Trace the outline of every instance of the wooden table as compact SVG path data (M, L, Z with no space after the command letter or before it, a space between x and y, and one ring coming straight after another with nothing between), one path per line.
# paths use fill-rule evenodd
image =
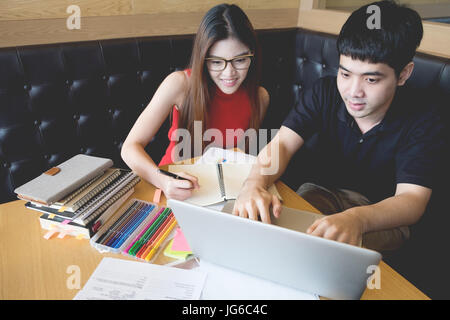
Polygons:
M67 237L63 239L53 238L47 241L43 237L47 230L41 229L38 218L40 213L24 208L25 201L18 200L0 205L0 282L1 286L0 299L72 299L84 285L104 256L133 260L123 255L115 254L102 254L92 247L87 239L78 240L72 237ZM380 266L381 282L381 289L366 289L361 299L430 299L382 261ZM277 187L284 200L284 205L289 207L319 212L282 182L277 182ZM152 201L155 188L142 180L135 188L135 193L130 197L148 201ZM174 261L160 254L154 263L163 264ZM161 204L165 204L166 199L162 196Z

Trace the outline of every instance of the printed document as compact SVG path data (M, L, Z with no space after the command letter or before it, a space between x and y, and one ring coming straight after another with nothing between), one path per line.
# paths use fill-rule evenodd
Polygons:
M103 259L82 289L78 293L73 300L171 300L176 299L191 300L195 300L199 299L206 279L206 273L198 270L187 270L183 269L151 264L143 262L125 260L113 258L103 258Z

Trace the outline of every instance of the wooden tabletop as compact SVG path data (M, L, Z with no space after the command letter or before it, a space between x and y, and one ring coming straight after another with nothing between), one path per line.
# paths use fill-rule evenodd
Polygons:
M103 257L111 257L134 260L123 255L110 253L104 254L100 253L90 245L87 239L78 240L72 237L44 239L46 230L41 229L39 222L39 213L25 208L24 201L18 200L0 205L0 281L1 285L0 299L72 299L84 285ZM380 266L380 289L366 289L361 299L430 299L409 282L382 261ZM284 206L316 212L318 211L283 183L277 182L277 187L284 200ZM154 186L142 181L135 188L135 193L130 197L152 202L155 190ZM154 263L164 264L174 261L160 254ZM165 204L166 199L162 195L161 204Z

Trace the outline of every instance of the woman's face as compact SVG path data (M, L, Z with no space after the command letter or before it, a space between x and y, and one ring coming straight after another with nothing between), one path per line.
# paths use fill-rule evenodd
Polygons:
M207 68L211 78L221 91L227 94L231 94L238 90L239 87L246 78L251 61L251 57L239 57L251 53L248 47L238 40L234 38L226 38L228 39L218 41L211 47L205 61ZM229 62L231 59L235 59L233 63ZM219 70L223 67L226 63L225 69ZM228 61L228 62L225 63L224 59Z

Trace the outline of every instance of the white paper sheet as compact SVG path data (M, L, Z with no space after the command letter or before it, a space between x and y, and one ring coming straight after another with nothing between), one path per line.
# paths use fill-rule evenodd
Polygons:
M201 260L199 268L193 269L207 272L207 277L201 298L204 300L292 300L319 300L318 295L307 293L266 280L226 268Z
M194 163L199 164L213 164L226 162L227 163L241 163L252 164L256 162L256 157L245 153L231 150L223 149L214 147L212 148L208 148L206 152Z
M78 293L73 300L151 300L155 299L164 300L180 299L189 300L194 300L199 299L206 279L206 273L199 270L190 270L150 264L145 262L131 261L113 258L103 258L103 259L82 289Z

